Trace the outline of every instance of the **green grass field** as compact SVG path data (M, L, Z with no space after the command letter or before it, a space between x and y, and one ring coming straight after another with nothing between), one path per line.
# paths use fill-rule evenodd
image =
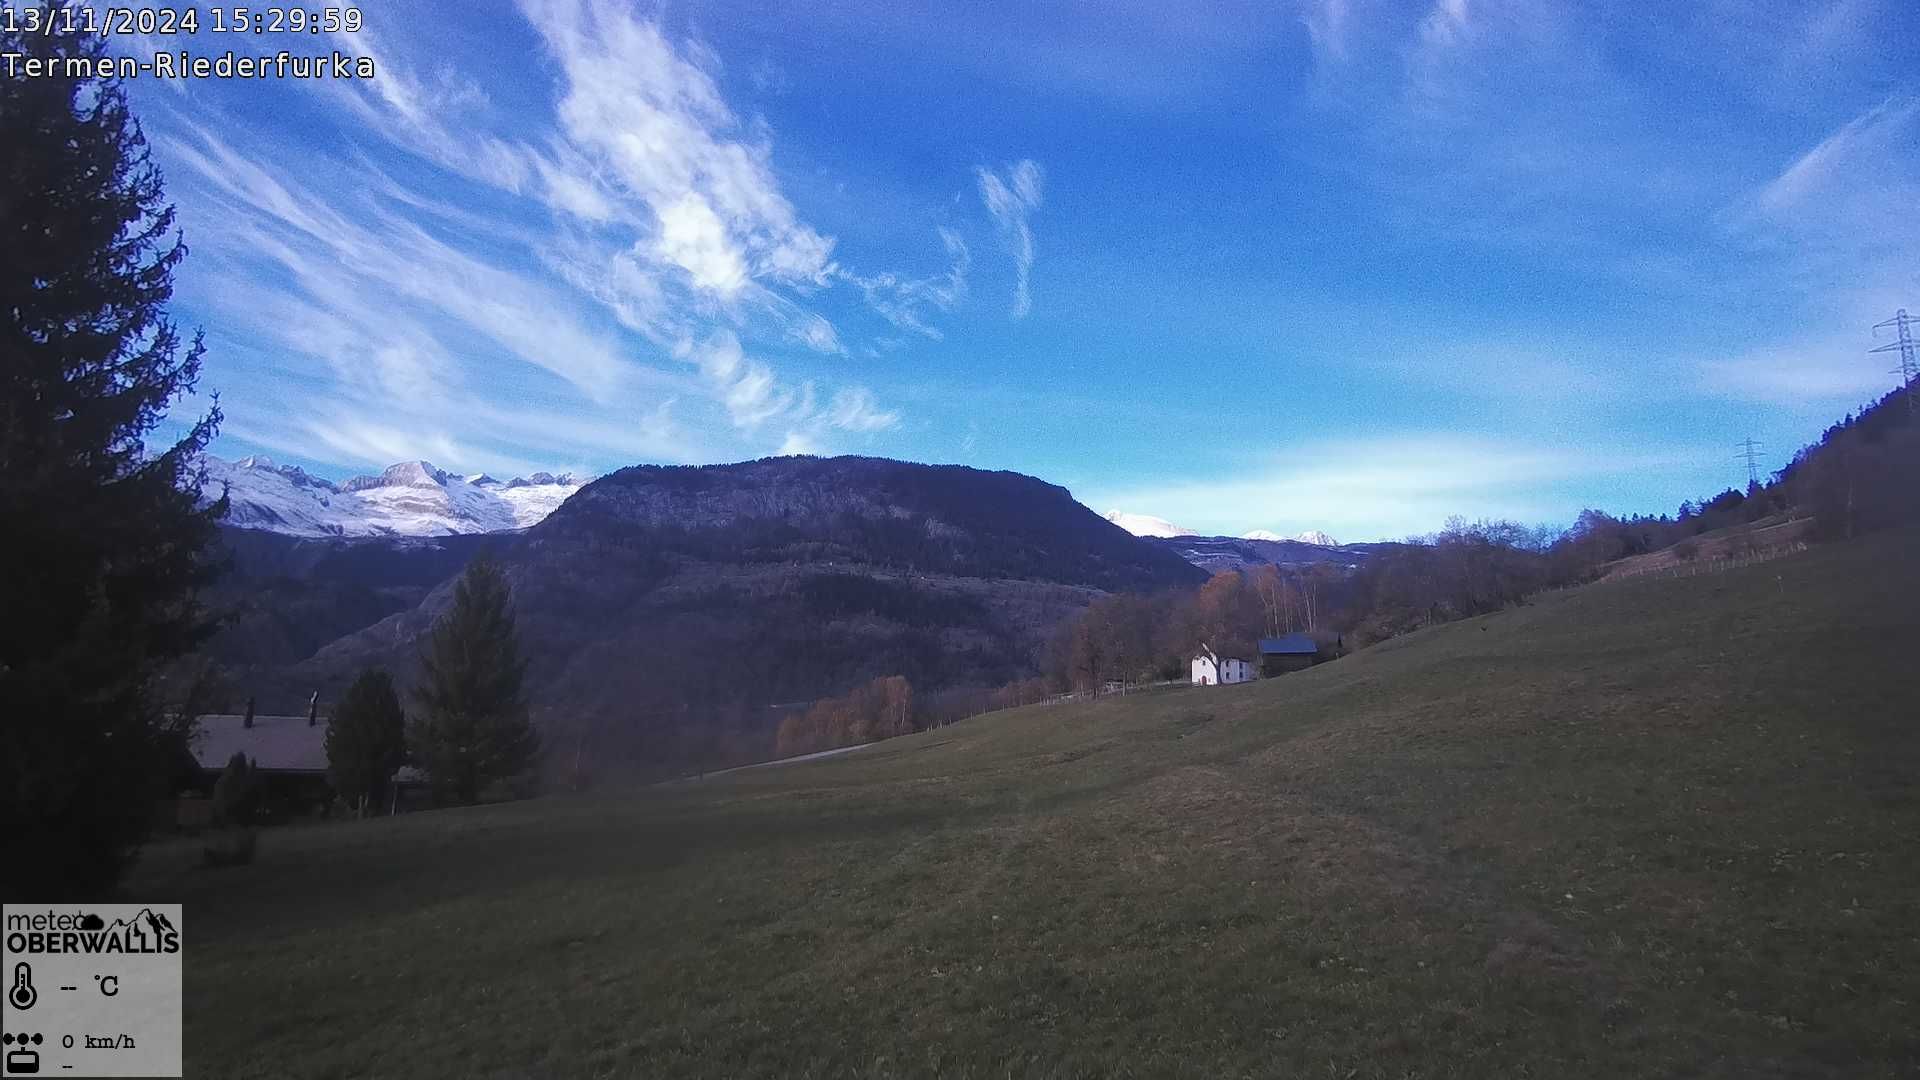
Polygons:
M1699 578L1605 584L1395 640L1312 671L1242 687L1196 689L992 715L838 758L679 785L263 834L259 864L234 871L173 870L158 852L131 889L187 905L187 1074L194 1077L1137 1076L1912 1076L1920 1065L1920 542L1909 532Z

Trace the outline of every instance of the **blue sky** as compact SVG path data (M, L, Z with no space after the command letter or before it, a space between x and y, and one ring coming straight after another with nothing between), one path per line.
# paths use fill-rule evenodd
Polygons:
M1211 5L630 4L613 0L477 0L472 4L368 2L358 34L127 40L122 47L371 55L373 81L135 82L131 88L193 250L178 279L177 314L209 336L203 389L220 391L227 418L217 454L265 453L337 478L414 457L462 471L607 470L635 462L720 462L785 452L860 453L1019 470L1065 485L1094 509L1156 514L1206 532L1323 529L1345 540L1429 532L1451 514L1565 523L1583 506L1658 512L1741 479L1736 443L1753 435L1773 468L1833 420L1895 385L1868 327L1920 297L1920 13L1901 0L1795 4L1303 0Z

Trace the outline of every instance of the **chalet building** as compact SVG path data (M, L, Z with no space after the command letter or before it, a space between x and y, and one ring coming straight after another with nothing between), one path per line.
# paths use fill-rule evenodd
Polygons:
M1193 685L1223 685L1249 682L1255 677L1252 666L1243 659L1219 657L1204 643L1192 661L1191 670L1191 681Z
M328 777L326 743L329 721L312 705L307 715L204 714L198 717L190 747L198 776L194 787L201 796L210 796L217 780L235 753L243 754L253 766L260 789L262 809L270 819L303 816L328 809L335 798ZM406 793L422 779L412 767L403 767L395 777L395 790L401 803L407 802ZM189 808L186 804L204 800L182 800L178 824L185 826L203 825L208 806Z
M234 753L244 754L256 771L263 804L271 813L277 811L293 814L330 804L333 795L327 778L326 720L312 713L305 715L206 714L199 716L190 746L200 778L200 786L208 795Z
M1322 659L1320 646L1310 635L1303 633L1292 633L1280 637L1261 639L1259 643L1261 674L1268 677L1300 670L1312 666Z

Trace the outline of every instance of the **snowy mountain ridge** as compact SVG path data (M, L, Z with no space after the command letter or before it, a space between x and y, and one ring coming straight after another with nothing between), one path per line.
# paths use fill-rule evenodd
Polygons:
M1111 511L1103 515L1106 520L1139 537L1170 538L1195 534L1191 531L1180 527L1165 519L1149 515L1135 514L1118 511Z
M1295 542L1328 547L1340 546L1336 540L1323 531L1311 530L1289 535L1283 535L1267 530L1255 530L1241 535L1238 539L1277 542Z
M1150 515L1129 513L1115 510L1102 515L1108 520L1136 536L1161 539L1201 535L1193 530L1181 527L1165 519ZM1339 543L1324 531L1312 530L1286 536L1263 528L1246 533L1237 538L1242 540L1276 542L1294 542L1326 547L1339 547Z
M338 484L256 454L230 462L207 454L200 459L208 474L205 494L210 501L225 489L231 503L225 525L307 537L428 536L502 531L528 527L543 519L587 481L572 474L540 472L502 482L483 473L462 477L421 460L394 464L376 476L359 476Z

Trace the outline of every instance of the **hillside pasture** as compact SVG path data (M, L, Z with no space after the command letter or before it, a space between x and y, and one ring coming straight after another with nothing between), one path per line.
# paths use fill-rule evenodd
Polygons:
M192 870L156 851L132 892L187 905L187 1074L195 1077L1150 1076L1911 1076L1920 1066L1920 709L1917 535L1907 531L1711 575L1570 590L1498 614L1422 630L1281 680L1000 712L843 756L680 784L265 834L254 867Z

